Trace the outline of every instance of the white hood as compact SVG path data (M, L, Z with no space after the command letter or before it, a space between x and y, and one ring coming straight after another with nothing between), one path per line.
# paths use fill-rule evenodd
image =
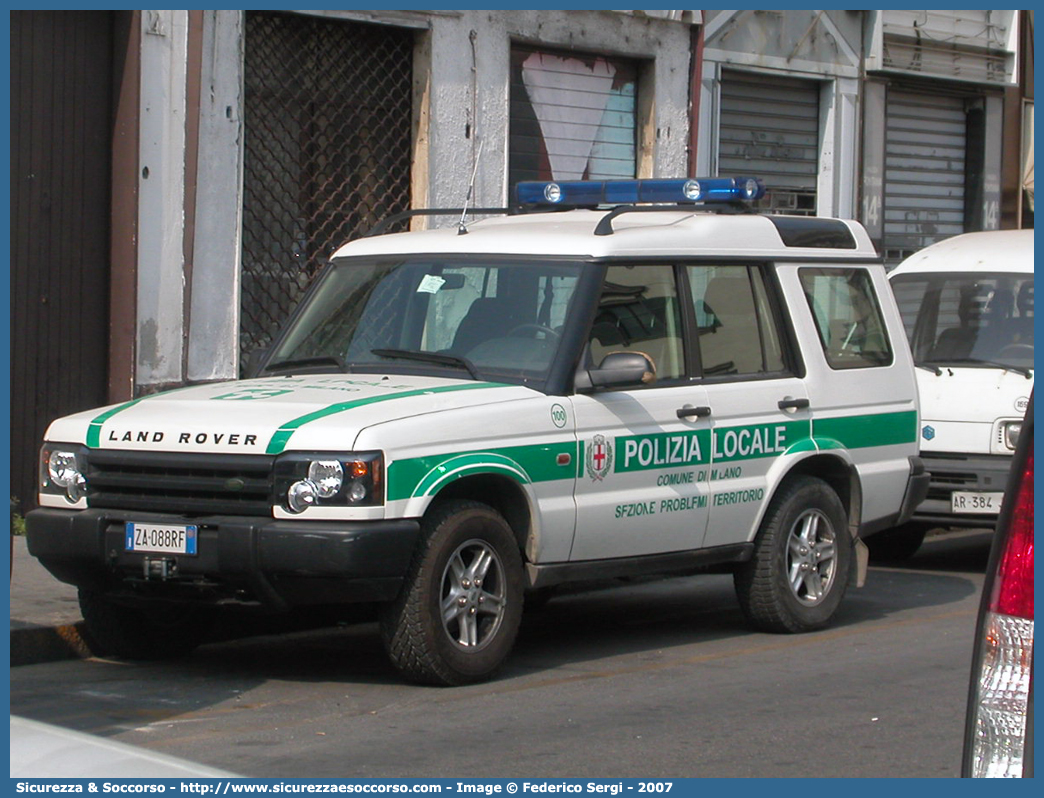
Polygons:
M998 437L999 421L1016 420L1024 415L1034 381L1017 372L1000 369L941 366L939 375L919 367L917 374L921 411L920 445L923 451L969 454L1011 454Z
M46 438L52 442L85 443L92 448L255 454L277 454L285 450L311 450L350 449L362 428L392 420L534 396L530 389L493 383L411 376L320 374L256 379L183 388L58 419L50 426Z

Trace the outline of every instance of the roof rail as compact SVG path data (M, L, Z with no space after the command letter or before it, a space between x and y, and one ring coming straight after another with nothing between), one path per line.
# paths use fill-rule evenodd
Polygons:
M712 204L701 204L680 202L676 203L641 206L629 205L623 205L613 208L606 213L599 222L594 231L594 235L599 236L611 235L615 232L612 223L614 219L621 215L629 213L660 212L675 210L707 210L720 214L754 214L755 210L741 202L724 202Z

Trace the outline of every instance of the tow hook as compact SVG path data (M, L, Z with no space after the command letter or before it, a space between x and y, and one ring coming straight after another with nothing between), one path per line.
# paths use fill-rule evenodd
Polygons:
M177 561L173 558L145 558L143 561L143 575L146 580L155 579L164 581L177 575Z

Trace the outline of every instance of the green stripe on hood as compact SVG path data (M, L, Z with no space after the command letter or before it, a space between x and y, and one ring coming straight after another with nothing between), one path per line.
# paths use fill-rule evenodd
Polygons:
M112 408L93 419L89 425L86 438L86 445L90 448L99 448L101 430L104 423L117 414L145 400L165 396L192 388L197 386L185 386L131 400Z
M293 433L302 426L310 422L359 407L391 400L440 393L486 388L509 387L502 384L482 382L448 386L419 389L386 395L369 397L335 404L299 417L281 425L271 438L266 449L266 454L278 454L282 452Z

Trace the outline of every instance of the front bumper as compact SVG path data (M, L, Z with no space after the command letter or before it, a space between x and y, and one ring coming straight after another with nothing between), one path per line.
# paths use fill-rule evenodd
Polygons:
M994 528L997 520L997 514L959 514L952 511L951 496L954 491L988 492L999 493L1004 491L1012 461L1011 456L971 456L958 454L928 453L922 452L921 456L931 477L927 495L914 512L912 520L940 526Z
M96 509L74 511L40 508L26 514L27 549L59 580L87 589L131 594L146 598L161 598L259 606L266 610L279 612L310 605L327 605L390 600L397 595L420 533L416 520L349 522L304 522L230 516L216 516L188 519L178 516ZM198 527L197 555L146 554L124 550L125 523L129 521L174 524L192 523Z

